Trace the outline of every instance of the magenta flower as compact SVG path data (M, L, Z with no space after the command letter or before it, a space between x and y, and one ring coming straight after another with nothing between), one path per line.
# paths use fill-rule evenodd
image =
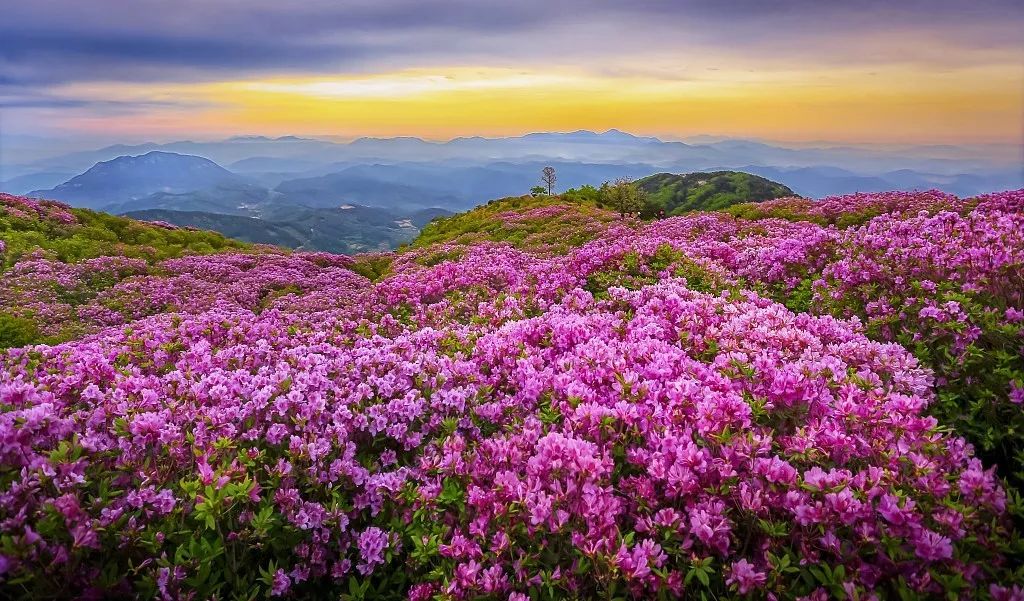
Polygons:
M746 594L765 583L767 579L767 573L758 570L744 558L731 564L729 574L726 580L727 585L735 586L740 594Z
M927 561L936 561L951 558L953 551L951 542L948 538L931 531L924 531L917 535L914 545L917 556Z

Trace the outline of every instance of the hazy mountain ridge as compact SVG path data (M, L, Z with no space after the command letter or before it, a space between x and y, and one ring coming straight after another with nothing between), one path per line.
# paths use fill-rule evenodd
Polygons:
M553 166L557 174L556 191L627 177L637 180L657 174L705 173L700 179L712 179L722 170L743 172L745 190L735 198L748 200L757 175L779 185L768 196L795 194L810 197L885 190L939 189L963 196L1024 185L1020 168L999 167L999 162L962 159L971 149L947 146L911 149L892 147L782 147L760 141L707 137L674 142L612 130L601 133L580 130L566 133L540 132L508 138L468 137L439 142L410 137L358 139L346 142L294 137L241 136L214 142L183 141L164 144L118 145L41 160L35 166L50 169L13 178L12 192L31 181L52 182L65 173L66 164L119 152L142 152L103 159L56 186L35 189L28 194L115 213L174 211L200 214L189 219L179 216L181 224L216 223L220 231L238 232L244 220L217 219L214 214L256 219L286 229L255 232L251 238L282 239L287 246L338 248L325 230L354 241L352 248L375 248L405 241L409 233L388 225L371 225L364 236L354 236L349 229L356 213L331 212L340 207L357 206L375 210L389 222L401 222L424 210L463 211L488 199L522 195L537 184L542 167ZM657 185L647 192L668 212L702 207L715 193L714 208L733 202L723 197L736 192L735 186L704 196L686 184L683 191L667 192ZM312 231L297 234L286 228L306 209L327 211L308 224ZM922 153L923 157L897 156L913 151Z
M80 172L96 163L128 154L138 154L154 150L199 155L229 167L241 162L238 170L250 175L266 171L298 173L305 175L327 175L323 169L334 163L380 163L464 161L480 164L501 161L550 161L622 164L643 163L654 165L653 171L681 172L730 169L741 170L748 165L779 169L829 166L842 168L859 176L875 176L903 169L938 176L972 175L988 180L995 186L1024 181L1019 148L1003 145L942 146L840 145L826 143L794 145L705 136L678 141L638 136L614 130L600 133L583 130L568 133L542 132L511 137L465 137L439 142L408 137L386 138L361 138L346 142L306 138L239 137L218 141L180 141L161 144L115 145L100 149L48 157L16 165L9 160L0 165L2 177L8 178L45 171ZM259 157L264 160L263 166L244 162ZM5 156L18 156L16 151Z

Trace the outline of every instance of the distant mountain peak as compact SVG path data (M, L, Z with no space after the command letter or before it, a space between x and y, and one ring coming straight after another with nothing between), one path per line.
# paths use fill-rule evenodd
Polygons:
M90 208L101 208L121 202L142 198L158 192L177 193L209 188L228 183L242 183L244 179L205 157L155 150L138 155L125 155L97 163L84 172L51 189L32 192L33 196L63 200L79 206Z
M638 136L620 130L615 128L611 128L599 135L610 136L626 138L631 139L636 139Z
M97 169L102 170L102 166L134 166L144 164L153 165L157 164L198 165L221 170L227 173L231 173L213 161L204 157L160 150L153 150L139 155L122 155L106 161L101 161L81 175L85 175Z
M263 141L271 141L272 139L266 136L258 135L240 135L227 138L227 142L240 142Z
M314 141L313 139L290 135L280 136L275 138L262 135L240 135L228 138L224 141L231 142L281 142L304 141Z

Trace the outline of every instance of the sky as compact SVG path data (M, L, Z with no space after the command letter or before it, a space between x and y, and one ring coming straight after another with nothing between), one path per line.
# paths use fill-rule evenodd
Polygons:
M1017 0L924 0L839 2L804 0L600 0L433 1L429 0L32 0L0 0L0 139L31 136L124 141L219 138L234 135L379 136L412 135L436 140L468 135L503 136L529 132L618 129L668 138L707 134L779 140L932 144L1021 144L1024 126L1024 3Z

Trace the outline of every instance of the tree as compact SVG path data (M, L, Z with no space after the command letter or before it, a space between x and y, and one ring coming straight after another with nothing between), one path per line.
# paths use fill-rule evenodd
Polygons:
M611 182L605 182L601 188L603 203L618 211L623 218L626 214L639 211L644 205L646 197L646 192L627 177L623 177Z
M542 183L546 186L548 195L551 195L557 179L555 169L550 166L545 166L542 171L541 179Z
M546 193L546 190L544 186L537 185L531 188L530 191L531 195L536 196L542 195Z
M593 204L599 207L603 206L601 193L599 189L592 185L587 184L576 188L569 188L559 195L561 199L571 202L583 204Z

